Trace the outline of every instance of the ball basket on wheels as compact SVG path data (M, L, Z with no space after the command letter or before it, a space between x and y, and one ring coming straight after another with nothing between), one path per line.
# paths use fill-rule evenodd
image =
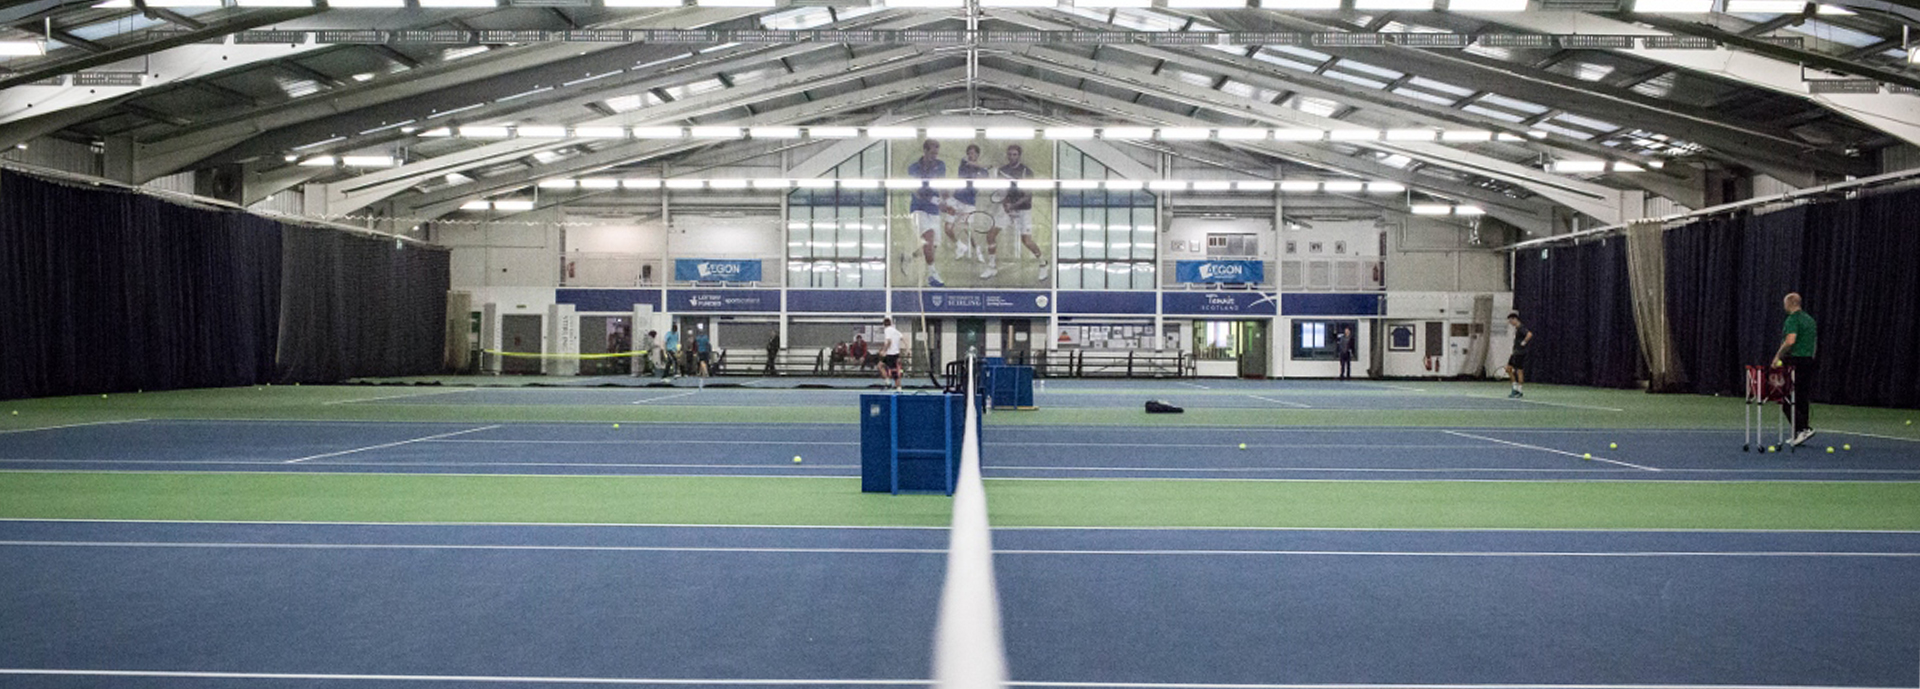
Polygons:
M1753 366L1745 366L1745 387L1743 451L1767 448L1761 439L1764 434L1766 409L1769 404L1779 403L1784 411L1777 420L1774 448L1785 444L1790 451L1798 449L1785 442L1790 436L1789 420L1795 400L1795 374L1793 366Z

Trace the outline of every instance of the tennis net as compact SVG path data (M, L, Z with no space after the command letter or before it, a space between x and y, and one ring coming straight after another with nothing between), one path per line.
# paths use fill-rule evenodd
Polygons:
M969 358L965 376L967 396L961 462L955 486L946 575L937 618L933 675L935 686L944 689L1000 689L1008 680L997 589L994 573L989 517L980 466L978 384L975 361Z

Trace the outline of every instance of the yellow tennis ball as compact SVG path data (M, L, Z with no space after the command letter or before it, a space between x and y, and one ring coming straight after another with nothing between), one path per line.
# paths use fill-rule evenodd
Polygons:
M793 462L797 464L803 461L801 456L793 456Z
M1769 445L1766 451L1770 453L1778 451L1776 446Z
M1851 446L1850 444L1846 444L1842 446L1842 450L1846 450L1850 451L1851 450Z
M103 399L107 399L108 397L108 395L106 394L102 394L101 397Z
M1615 443L1609 443L1609 449L1617 449L1619 444Z
M620 427L620 423L616 423L612 424L612 427L616 429Z
M1833 453L1835 452L1835 448L1829 445L1826 449L1827 453Z
M16 410L12 411L11 414L15 416L19 415L19 412Z
M1247 447L1246 443L1241 443L1238 445L1238 449L1242 450L1246 450L1248 448Z
M1589 453L1583 453L1582 460L1591 460L1593 456Z

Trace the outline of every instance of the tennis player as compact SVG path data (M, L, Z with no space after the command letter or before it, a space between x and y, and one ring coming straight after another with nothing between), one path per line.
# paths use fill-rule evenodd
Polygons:
M966 258L972 255L978 255L979 249L971 246L971 233L962 228L956 237L956 226L959 220L966 218L977 209L977 189L970 181L964 188L953 192L947 206L951 212L945 223L945 234L954 247L956 258ZM979 145L969 144L965 150L965 158L958 164L958 177L965 179L981 179L989 176L993 170L978 163L981 152Z
M901 390L903 386L900 360L904 337L902 333L894 326L894 321L890 317L883 320L884 330L884 347L880 369L884 380L890 380L895 390Z
M1015 185L1006 192L997 211L1004 217L1005 222L996 222L987 237L987 267L979 276L984 279L997 275L997 250L999 233L1003 227L1010 227L1017 232L1022 244L1040 261L1036 281L1045 282L1050 276L1049 267L1045 258L1032 236L1032 194ZM997 169L997 175L1003 178L1016 180L1033 178L1033 171L1022 162L1023 148L1016 143L1006 148L1006 163Z
M1816 433L1810 426L1810 388L1817 369L1817 332L1815 320L1802 309L1802 297L1797 293L1788 293L1783 300L1783 307L1787 314L1783 327L1784 338L1774 357L1774 366L1793 366L1793 403L1790 409L1782 409L1792 420L1795 435L1788 442L1797 448Z
M923 240L922 252L927 268L927 282L929 287L945 287L935 264L935 241L942 224L941 207L946 200L944 192L935 192L927 181L912 193L909 207L913 225ZM940 144L935 139L923 140L923 156L909 164L907 171L908 177L926 180L944 178L947 173L945 162L938 158ZM952 231L948 227L947 231L950 236Z
M1534 334L1522 324L1518 312L1510 312L1506 319L1514 333L1514 344L1506 369L1511 381L1512 389L1509 398L1523 398L1524 373L1527 359L1527 349Z

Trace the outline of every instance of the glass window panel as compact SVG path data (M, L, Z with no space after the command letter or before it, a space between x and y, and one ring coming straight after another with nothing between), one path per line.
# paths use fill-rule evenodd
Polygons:
M1132 288L1136 290L1150 290L1154 288L1156 269L1155 265L1149 262L1134 263Z
M1107 254L1108 259L1127 260L1134 258L1132 253L1131 226L1126 224L1110 224L1108 227L1107 238L1108 247Z
M1079 272L1077 264L1062 263L1057 266L1057 274L1058 287L1062 289L1079 289L1084 288L1079 279Z

